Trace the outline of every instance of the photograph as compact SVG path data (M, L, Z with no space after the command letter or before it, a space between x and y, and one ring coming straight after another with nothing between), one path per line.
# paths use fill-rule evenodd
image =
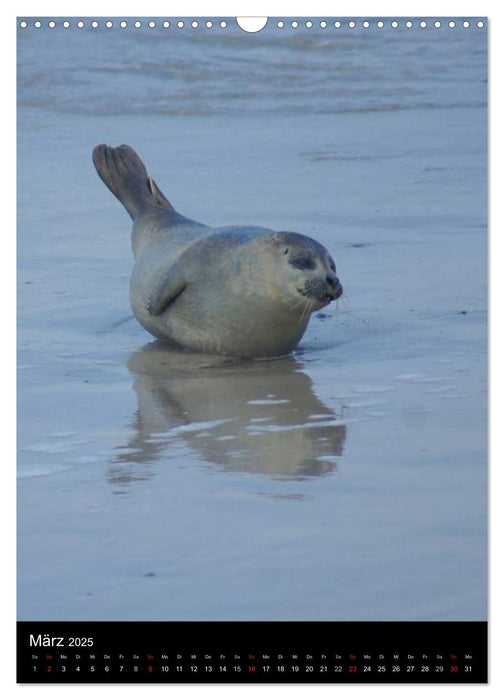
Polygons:
M302 624L344 624L476 624L486 640L487 604L487 19L483 17L269 17L263 28L243 29L234 17L43 17L17 17L17 618L31 662L24 680L62 680L51 630L57 622L78 647L93 636L76 623L155 623L227 625L264 623L303 638ZM448 663L449 646L410 673L416 682L473 682L477 677L466 657ZM338 666L320 659L297 670L304 680L338 682ZM259 681L282 679L279 665L258 665ZM206 676L201 662L193 675L215 681L215 658ZM46 640L51 642L51 678L47 679ZM237 664L232 679L242 681L246 666ZM163 680L157 658L150 671ZM397 676L409 681L402 659ZM176 682L176 664L164 673ZM358 676L369 667L359 656ZM389 683L393 661L383 669Z

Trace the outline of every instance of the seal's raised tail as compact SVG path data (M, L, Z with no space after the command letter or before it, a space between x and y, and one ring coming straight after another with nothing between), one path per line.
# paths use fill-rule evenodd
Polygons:
M136 152L128 144L115 147L102 144L95 147L93 151L93 162L100 177L111 191L125 207L133 220L138 214L153 205L161 206L171 211L175 211L171 204L162 193L149 175L142 161Z

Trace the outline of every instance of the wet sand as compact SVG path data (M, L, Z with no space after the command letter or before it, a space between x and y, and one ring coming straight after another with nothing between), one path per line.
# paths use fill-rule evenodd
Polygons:
M101 102L92 114L83 94L80 111L54 83L58 102L50 109L31 96L29 63L21 71L19 127L18 339L19 347L18 619L165 620L470 620L485 619L486 369L486 253L484 115L474 84L454 86L462 93L453 104L451 92L430 108L301 113L277 107L284 102L269 94L260 118L239 107L235 113L113 115ZM346 296L313 319L299 349L290 358L250 363L173 351L154 341L131 317L127 294L132 263L127 215L95 175L90 150L99 142L130 143L145 159L156 181L181 213L211 225L245 223L303 232L320 240L333 254ZM138 72L135 95L140 98L145 73ZM79 63L85 42L73 57Z

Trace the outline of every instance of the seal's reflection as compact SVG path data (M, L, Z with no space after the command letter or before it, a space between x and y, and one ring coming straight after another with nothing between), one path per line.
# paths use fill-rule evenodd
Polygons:
M313 393L309 377L301 371L302 363L292 357L258 362L232 360L173 350L164 343L156 341L135 352L129 360L128 367L134 378L134 387L138 400L138 409L132 425L132 433L127 445L119 447L108 477L113 482L150 478L149 465L172 458L184 459L179 447L188 448L200 458L230 470L296 477L321 475L336 468L335 458L342 454L346 429L333 410L324 405Z

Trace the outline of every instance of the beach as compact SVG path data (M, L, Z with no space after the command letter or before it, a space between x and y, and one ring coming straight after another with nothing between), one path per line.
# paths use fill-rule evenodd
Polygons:
M74 29L18 29L18 620L486 620L486 35L479 29L367 30L281 32L269 23L257 36L230 26L225 30ZM97 143L130 144L141 155L161 189L181 214L211 226L247 224L303 233L320 241L333 255L345 295L313 318L298 349L287 358L254 362L176 352L155 341L133 318L128 301L132 260L129 216L99 180L90 158Z

